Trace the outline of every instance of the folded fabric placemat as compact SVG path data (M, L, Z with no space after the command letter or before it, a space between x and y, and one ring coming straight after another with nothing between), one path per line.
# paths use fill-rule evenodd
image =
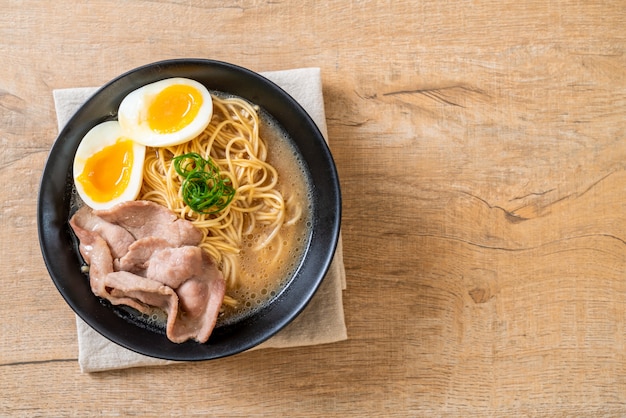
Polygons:
M273 337L253 349L294 347L330 343L347 339L347 333L344 319L342 291L346 287L341 238L340 239L330 269L315 295L305 309L295 320ZM143 366L166 365L174 362L141 355L118 345L105 338L76 316L79 353L79 364L82 372L93 372ZM280 71L260 73L281 87L303 106L317 125L324 137L328 141L320 71L317 67ZM98 88L79 88L59 89L53 91L59 132L76 111Z

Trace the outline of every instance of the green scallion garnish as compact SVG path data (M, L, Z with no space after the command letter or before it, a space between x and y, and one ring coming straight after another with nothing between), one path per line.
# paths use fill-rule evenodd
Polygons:
M181 192L183 200L193 211L202 214L215 214L225 209L231 202L235 194L235 190L230 184L230 179L221 177L219 169L210 159L205 159L197 153L189 153L174 157L173 161L176 172L184 179L181 186Z

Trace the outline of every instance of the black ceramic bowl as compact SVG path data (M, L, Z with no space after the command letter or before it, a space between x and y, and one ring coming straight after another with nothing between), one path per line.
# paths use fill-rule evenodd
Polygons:
M53 146L44 169L40 187L37 218L40 244L44 260L53 281L68 304L83 320L98 332L115 343L145 355L172 360L204 360L218 358L238 353L253 347L266 340L290 323L304 308L317 290L331 263L339 234L341 211L340 189L335 165L324 139L313 121L301 106L278 86L256 73L231 64L201 59L181 59L153 63L128 72L113 80L97 91L76 113L61 132ZM184 77L194 79L202 83L209 89L237 95L257 104L275 118L289 134L306 165L313 190L312 234L301 263L284 291L259 312L234 324L217 327L207 343L188 342L181 344L171 343L164 334L138 325L92 294L87 278L80 270L80 259L72 240L72 234L69 224L73 158L79 142L91 127L105 120L114 118L121 100L133 90L143 85L170 77Z

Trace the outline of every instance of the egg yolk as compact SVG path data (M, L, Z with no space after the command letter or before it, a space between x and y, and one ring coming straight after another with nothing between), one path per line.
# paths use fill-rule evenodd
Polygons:
M86 194L95 201L100 203L107 202L121 195L127 187L130 180L133 161L133 144L131 140L120 138L117 142L104 148L91 156L87 160L83 171L76 179L81 183Z
M163 134L177 132L191 123L196 117L203 102L203 96L194 87L182 84L176 84L167 87L158 93L149 106L147 119L149 127L154 131Z

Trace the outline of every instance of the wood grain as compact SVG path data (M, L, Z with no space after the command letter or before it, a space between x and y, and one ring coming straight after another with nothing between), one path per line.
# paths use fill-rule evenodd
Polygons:
M166 416L626 416L626 254L626 9L623 2L537 1L332 1L328 2L220 1L141 1L126 3L100 0L80 4L73 2L5 1L0 19L0 192L3 196L0 250L0 416ZM101 85L121 73L148 62L175 57L205 57L235 63L260 72L315 65L322 70L329 135L343 190L343 242L348 285L344 298L349 341L322 346L252 352L217 361L89 374L78 371L74 316L52 284L39 253L35 216L38 186L47 154L57 134L52 94L54 88Z

